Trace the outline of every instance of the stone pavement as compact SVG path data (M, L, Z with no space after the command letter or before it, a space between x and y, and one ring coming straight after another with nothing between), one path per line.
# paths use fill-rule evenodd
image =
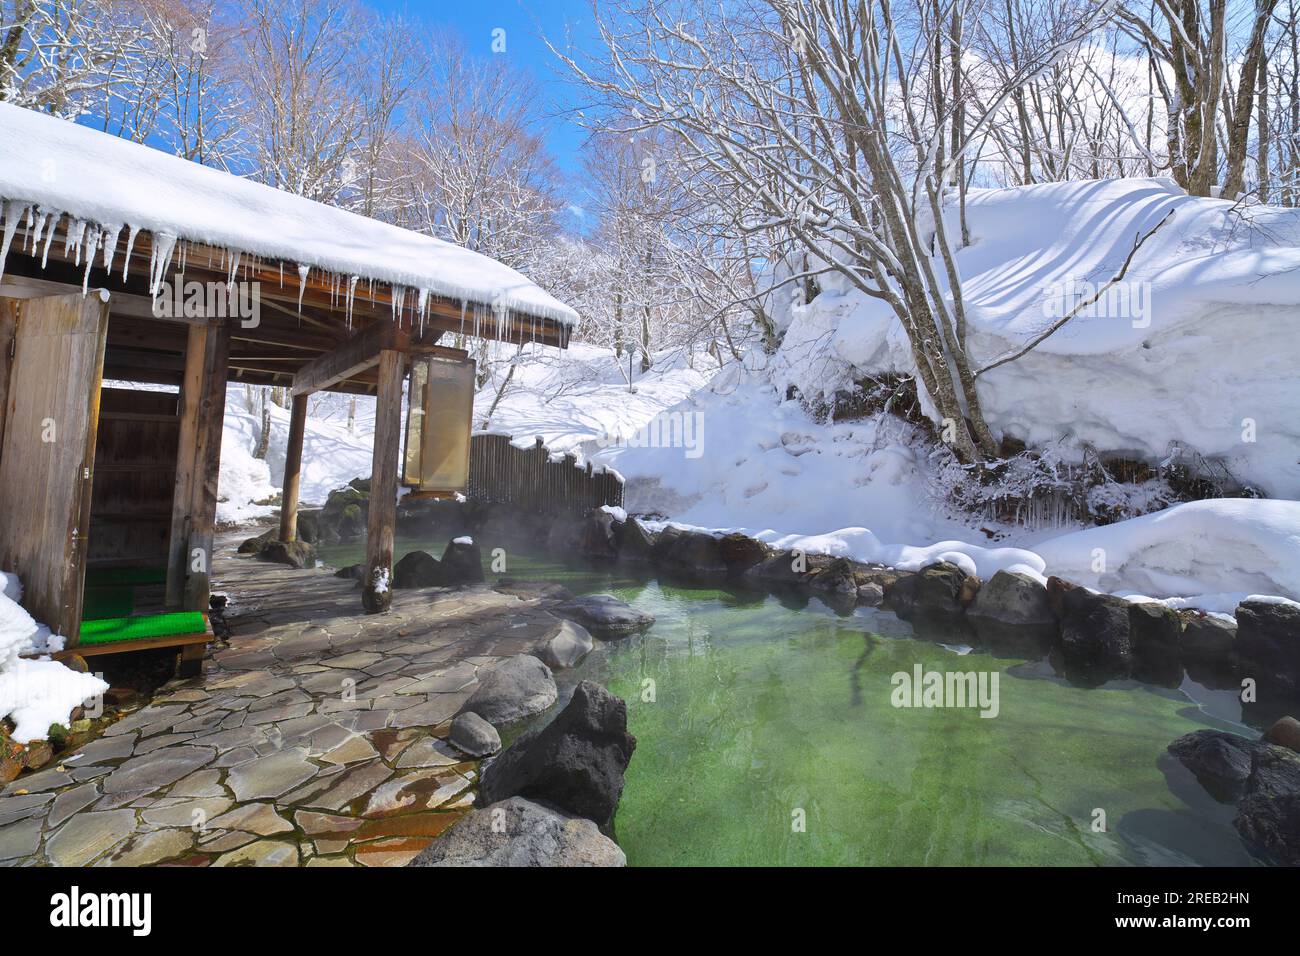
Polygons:
M0 792L0 865L234 865L293 866L404 865L470 807L477 766L444 741L452 717L476 687L479 668L532 648L556 626L538 600L480 588L395 591L391 613L373 616L362 613L356 583L320 570L299 571L222 551L214 566L215 590L230 596L231 645L209 653L201 678L171 681L148 705L110 726L103 735L37 773L24 775Z

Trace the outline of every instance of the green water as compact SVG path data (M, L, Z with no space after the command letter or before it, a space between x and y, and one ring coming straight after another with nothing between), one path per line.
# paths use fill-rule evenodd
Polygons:
M616 821L616 836L633 865L1000 865L1249 864L1231 822L1232 809L1215 804L1164 751L1174 737L1205 726L1241 729L1231 693L1212 693L1188 681L1177 691L1130 682L1098 689L1075 688L1057 679L1048 664L953 651L909 636L909 628L889 614L862 609L841 617L814 600L801 608L770 598L642 580L621 569L574 568L510 552L508 576L562 583L577 593L607 591L655 614L658 622L646 635L599 646L577 670L559 675L568 687L579 678L597 679L628 702L630 728L639 740ZM976 708L898 708L891 705L892 675L922 670L998 673L998 716L983 719ZM418 545L440 555L443 542L399 542L398 555ZM357 560L342 550L323 556L331 564Z

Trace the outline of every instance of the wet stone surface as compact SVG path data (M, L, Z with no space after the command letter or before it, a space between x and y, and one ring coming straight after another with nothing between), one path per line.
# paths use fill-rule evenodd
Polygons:
M108 728L102 737L0 790L0 866L58 865L389 866L407 864L472 805L478 764L446 742L451 720L479 685L479 673L504 659L534 649L557 625L539 602L483 587L396 591L389 614L364 615L355 583L323 570L295 570L237 555L228 546L216 557L214 590L230 597L226 615L234 633L228 646L212 645L201 678L171 681L149 703Z

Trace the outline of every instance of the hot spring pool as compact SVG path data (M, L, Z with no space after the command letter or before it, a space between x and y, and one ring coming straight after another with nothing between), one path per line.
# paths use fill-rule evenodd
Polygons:
M578 569L511 551L510 577L561 583L576 593L607 591L656 615L656 625L643 636L602 644L575 670L556 674L564 687L584 678L599 681L628 702L630 728L638 742L615 823L616 836L632 865L1240 865L1253 863L1230 824L1233 810L1212 800L1164 748L1177 736L1204 726L1245 732L1234 693L1209 691L1188 680L1176 691L1128 681L1090 690L1067 685L1046 663L1000 658L911 638L909 627L887 613L862 608L842 617L813 599L801 607L795 602L639 578L621 569ZM977 708L900 708L892 705L895 673L911 674L918 663L923 670L998 674L998 716L984 719ZM322 559L337 566L361 559L355 547L323 550ZM439 554L445 541L399 541L398 555L418 546Z

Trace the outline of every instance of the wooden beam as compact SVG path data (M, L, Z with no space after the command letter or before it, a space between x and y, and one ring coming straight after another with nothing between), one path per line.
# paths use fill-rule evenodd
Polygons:
M284 471L279 539L284 542L296 541L302 455L308 404L308 396L304 394L293 397Z
M8 390L12 365L11 350L13 348L19 309L18 302L0 298L0 448L3 448L4 431L8 405Z
M189 330L180 390L179 407L180 425L167 563L165 601L167 608L178 608L183 606L189 567L188 540L198 461L199 417L209 327L193 326Z
M388 611L392 598L392 573L401 423L401 412L404 371L404 356L395 350L385 349L379 355L379 384L376 402L374 439L366 547L366 576L364 580L363 605L367 612L376 613Z
M440 332L433 331L422 340L390 320L378 319L337 348L317 357L301 367L295 376L291 392L296 396L329 389L341 382L354 378L376 365L383 350L391 350L406 354L414 353L443 355L447 357L463 357L467 354L463 350L451 349L435 344Z

